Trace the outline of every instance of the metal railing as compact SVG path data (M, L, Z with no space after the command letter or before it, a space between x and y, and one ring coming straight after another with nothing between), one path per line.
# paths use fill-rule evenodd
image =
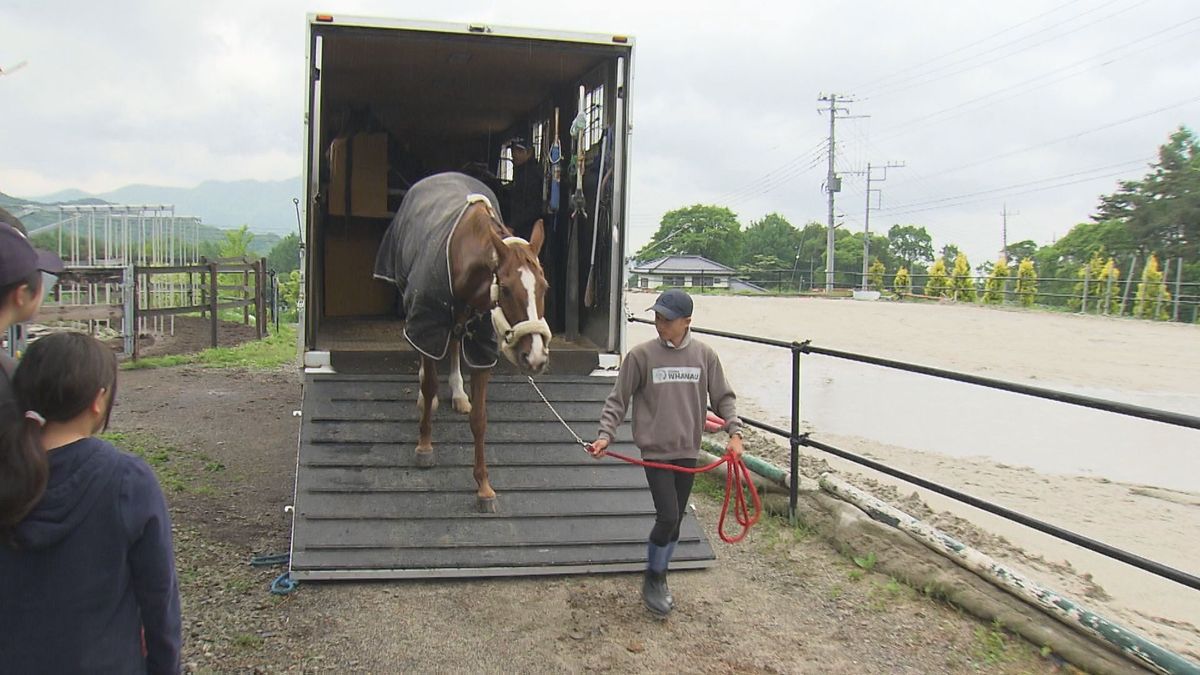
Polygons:
M763 422L739 416L744 424L787 439L790 447L789 518L795 523L798 495L799 448L804 445L929 490L1159 576L1200 591L1200 577L971 495L812 438L810 433L800 433L799 407L800 401L800 359L803 354L812 354L847 360L995 389L1192 429L1200 430L1200 417L1014 383L941 369L815 346L809 341L784 341L692 326L694 333L786 349L791 353L792 372L790 429L786 430ZM629 322L653 325L655 321L629 316Z

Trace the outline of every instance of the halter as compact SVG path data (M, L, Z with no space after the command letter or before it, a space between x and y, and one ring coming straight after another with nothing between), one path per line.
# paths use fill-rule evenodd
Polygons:
M500 288L498 279L493 273L493 280L490 290L490 296L493 306L491 312L493 324L500 339L499 346L507 358L514 363L518 363L515 352L516 346L521 339L527 335L535 334L542 335L548 347L551 339L551 330L544 318L528 319L518 322L515 326L511 324L499 304ZM510 236L503 239L504 244L510 246L523 244L529 245L527 241L520 237Z

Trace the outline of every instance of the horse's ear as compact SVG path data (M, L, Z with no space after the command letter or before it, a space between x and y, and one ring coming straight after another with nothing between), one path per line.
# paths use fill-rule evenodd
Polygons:
M530 246L535 257L539 256L542 247L544 243L545 236L543 220L538 218L533 227L530 239Z

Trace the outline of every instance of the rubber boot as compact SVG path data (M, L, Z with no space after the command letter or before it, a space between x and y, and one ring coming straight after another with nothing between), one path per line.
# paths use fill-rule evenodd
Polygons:
M666 568L669 560L668 553L668 546L659 546L651 542L648 545L648 563L644 578L642 590L643 602L646 608L652 613L660 618L668 616L672 609L669 599L669 593L666 582Z
M668 585L667 585L665 573L665 568L664 573L663 583L667 605L673 609L674 607L674 600ZM668 568L677 544L677 540L669 543L667 547L665 556L667 565Z

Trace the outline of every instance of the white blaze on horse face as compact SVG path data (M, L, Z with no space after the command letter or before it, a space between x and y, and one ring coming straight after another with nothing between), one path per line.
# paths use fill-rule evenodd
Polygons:
M527 319L536 320L541 317L537 314L536 277L526 266L521 266L520 271L520 277L527 294ZM535 370L539 370L545 366L549 358L549 349L541 334L531 334L531 344L529 358L529 366Z

